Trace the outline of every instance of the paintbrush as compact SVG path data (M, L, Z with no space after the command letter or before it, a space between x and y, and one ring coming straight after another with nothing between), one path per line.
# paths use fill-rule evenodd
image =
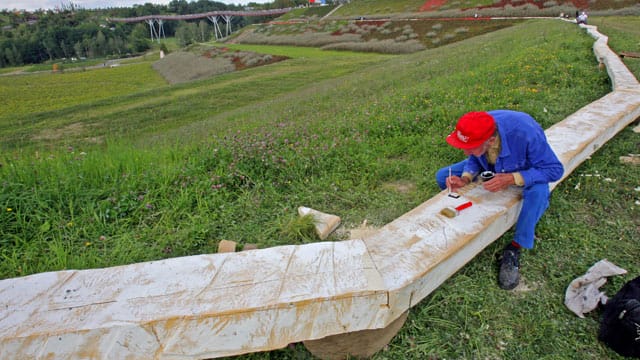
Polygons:
M460 197L460 196L458 193L454 192L451 191L451 186L449 183L447 187L448 191L448 196L456 199ZM452 171L450 166L449 168L449 179L450 179L452 175Z
M468 202L464 203L454 208L450 207L447 207L441 210L440 213L441 214L447 217L452 218L456 217L459 213L460 211L469 207L473 205L471 201Z

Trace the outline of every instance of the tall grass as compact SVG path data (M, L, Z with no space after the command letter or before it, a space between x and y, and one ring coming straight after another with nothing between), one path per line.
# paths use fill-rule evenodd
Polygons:
M29 141L14 142L3 151L0 170L0 258L0 278L61 269L99 267L176 256L215 252L220 239L270 246L313 241L304 230L308 224L296 223L296 207L303 205L340 215L347 229L367 221L375 226L384 225L439 192L432 177L436 169L463 157L443 142L458 116L469 110L507 108L529 112L547 127L611 90L605 73L598 70L591 47L593 40L575 25L556 21L532 21L439 48L402 56L389 56L323 52L283 47L271 48L295 59L193 83L146 90L36 113L14 113L17 119L33 118L40 124L85 123L79 134L45 140L29 137L19 123L1 130L2 139L21 134ZM523 254L523 280L532 291L505 292L496 287L494 257L510 234L489 247L414 309L402 331L377 359L471 358L548 359L573 358L578 348L585 358L617 358L595 340L596 314L580 321L562 307L562 295L568 282L585 271L593 262L605 257L637 274L640 269L635 240L639 234L636 183L639 169L618 166L616 156L637 151L633 133L627 130L555 190L550 209L539 225L537 249ZM310 356L300 345L285 350L245 356L249 358L306 358ZM93 145L84 138L101 134L105 142ZM610 291L621 285L622 278L613 280ZM603 177L583 176L597 171Z
M513 25L520 20L506 19L499 21L480 20L426 19L414 19L408 20L404 18L400 20L390 20L336 21L305 23L263 24L255 26L238 38L237 42L253 44L303 46L323 47L325 49L332 49L373 52L395 54L405 54L436 47Z
M356 56L299 60L233 76L222 76L214 83L205 82L146 92L120 99L88 104L36 115L42 124L73 120L93 129L104 128L107 141L101 146L89 145L72 136L52 142L64 151L17 153L6 159L2 172L5 189L8 229L19 229L21 242L8 242L7 250L33 243L31 239L40 238L46 245L53 239L66 245L68 261L52 268L38 267L35 271L110 264L213 251L221 238L269 246L280 244L278 222L295 215L294 209L302 204L342 215L347 223L387 223L436 192L431 175L438 167L462 156L443 145L442 139L457 117L469 109L506 107L531 112L546 127L608 90L605 75L594 71L589 39L569 24L552 23L539 30L531 23L516 30L527 34L524 39L505 31L477 38L467 43L400 58ZM99 253L89 256L101 235L109 241L136 239L141 251L131 250L129 258ZM382 187L385 183L406 179L416 184L415 191L399 194ZM6 277L29 273L4 263ZM103 252L119 248L113 245L100 247ZM127 145L134 135L139 148Z

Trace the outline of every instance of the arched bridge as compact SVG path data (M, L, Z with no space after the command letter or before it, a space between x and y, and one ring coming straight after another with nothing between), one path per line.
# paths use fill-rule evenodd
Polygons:
M248 17L262 16L279 15L284 14L292 10L292 8L283 8L281 9L261 10L239 11L215 11L203 13L182 15L149 15L137 17L121 18L107 18L107 22L119 22L126 23L145 22L149 24L150 30L151 40L157 39L159 42L161 37L165 37L163 26L164 21L185 21L197 19L206 18L214 24L215 34L216 40L223 37L231 34L231 20L233 16ZM221 18L226 24L226 31L224 36L218 23Z

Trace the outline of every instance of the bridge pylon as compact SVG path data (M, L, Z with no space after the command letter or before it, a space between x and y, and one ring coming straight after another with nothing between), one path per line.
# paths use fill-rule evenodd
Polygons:
M145 20L145 22L149 25L150 29L150 34L151 40L153 43L155 37L156 40L157 38L158 43L160 42L160 38L166 38L165 35L163 25L163 19L154 18L150 18ZM157 31L155 25L157 22L158 26Z

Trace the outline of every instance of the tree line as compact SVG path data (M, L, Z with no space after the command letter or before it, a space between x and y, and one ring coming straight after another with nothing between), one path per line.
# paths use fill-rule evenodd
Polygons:
M232 5L206 0L191 2L184 0L173 0L167 5L147 4L124 8L92 9L84 9L72 3L64 3L52 10L37 10L32 12L4 9L0 11L0 68L42 63L64 59L78 59L128 56L146 51L151 47L150 30L146 23L109 23L107 19L145 16L150 15L183 15L216 11L241 11L247 8L258 9L268 9L294 7L307 2L302 0L276 0L272 3L266 4L250 3L246 6ZM193 42L209 40L213 34L213 25L200 19L189 22L166 21L163 26L166 37L178 36L178 43L183 46ZM235 30L252 23L268 20L253 17L233 17L231 26Z

